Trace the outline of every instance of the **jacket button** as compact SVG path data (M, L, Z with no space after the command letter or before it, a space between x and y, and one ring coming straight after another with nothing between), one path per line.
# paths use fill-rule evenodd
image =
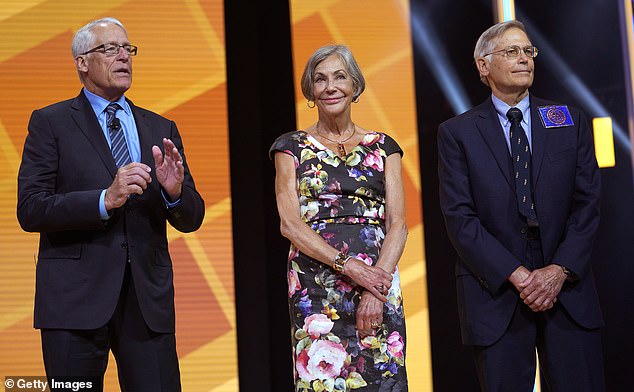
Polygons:
M121 248L123 249L127 249L128 246L127 242L123 242L122 244L121 242Z
M527 233L527 229L526 227L522 227L520 230L521 235L522 234L526 234Z

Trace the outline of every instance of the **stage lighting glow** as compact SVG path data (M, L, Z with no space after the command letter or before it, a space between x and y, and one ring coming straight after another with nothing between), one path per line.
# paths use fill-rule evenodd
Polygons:
M451 106L455 114L460 114L465 112L472 107L467 95L458 79L457 75L441 43L441 42L430 27L432 24L420 18L412 18L411 25L414 37L414 44L417 50L423 54L423 58L432 72L438 84Z
M593 117L613 117L605 107L595 96L560 55L556 49L552 47L548 41L530 21L527 17L523 17L522 20L530 34L532 41L540 50L539 60L542 64L538 66L547 69L579 100L589 115ZM629 152L631 148L631 144L627 134L617 123L613 124L614 134L619 146Z
M598 164L600 168L609 167L615 167L615 157L614 144L612 120L610 117L597 117L593 119L594 138L595 146L595 152Z

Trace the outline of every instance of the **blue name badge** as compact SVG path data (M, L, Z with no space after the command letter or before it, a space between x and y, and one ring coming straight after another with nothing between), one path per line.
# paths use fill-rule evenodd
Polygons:
M566 105L553 105L547 106L538 107L538 109L543 126L546 128L565 127L574 125L572 118Z

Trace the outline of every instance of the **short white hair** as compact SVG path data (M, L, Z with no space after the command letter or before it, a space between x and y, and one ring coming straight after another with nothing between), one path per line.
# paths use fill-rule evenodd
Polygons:
M515 20L508 21L499 23L492 26L483 32L476 43L473 56L477 67L477 60L481 58L488 62L491 62L485 56L493 51L497 43L497 40L507 31L514 28L521 30L529 37L525 27L522 22ZM484 76L480 75L480 79L485 85L489 86L488 82Z
M108 17L96 20L95 20L87 24L78 30L75 34L72 43L72 51L73 59L91 49L95 42L95 37L93 31L95 27L101 24L113 24L118 26L124 30L127 33L126 29L120 21L112 17Z
M343 45L328 45L317 49L309 59L304 69L301 81L302 92L305 98L310 101L315 101L313 90L315 68L323 61L332 55L336 55L341 61L346 68L352 79L354 88L353 97L355 101L363 92L365 88L365 80L359 66L349 48Z

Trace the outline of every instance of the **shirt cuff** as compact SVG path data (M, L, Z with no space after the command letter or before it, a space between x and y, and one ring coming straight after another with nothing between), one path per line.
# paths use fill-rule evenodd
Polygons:
M109 219L110 217L107 210L105 206L105 195L106 191L107 190L103 189L100 195L99 202L99 210L101 219L105 221Z
M173 202L170 202L166 196L163 189L161 187L161 194L166 205L167 209L171 209L176 207L181 204L182 200L181 198L180 198Z

